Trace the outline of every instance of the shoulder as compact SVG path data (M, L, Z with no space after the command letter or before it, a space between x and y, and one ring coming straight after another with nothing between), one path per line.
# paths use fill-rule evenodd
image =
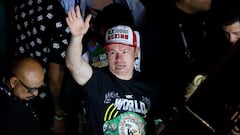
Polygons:
M100 83L100 82L104 82L110 78L111 78L111 74L108 68L109 67L101 67L103 68L96 67L91 68L93 69L93 73L89 81L87 82L95 81L95 80Z

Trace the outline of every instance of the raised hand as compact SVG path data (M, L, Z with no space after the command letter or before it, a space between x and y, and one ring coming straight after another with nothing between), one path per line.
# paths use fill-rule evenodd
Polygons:
M92 16L91 14L87 15L86 20L85 18L85 22L81 15L80 8L79 6L76 6L76 12L73 7L71 7L68 13L68 16L66 18L67 23L70 29L73 36L82 36L88 31L89 25L90 20Z

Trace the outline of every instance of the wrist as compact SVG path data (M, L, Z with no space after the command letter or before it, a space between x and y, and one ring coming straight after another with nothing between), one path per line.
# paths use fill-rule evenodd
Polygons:
M58 121L65 119L66 115L67 115L65 111L62 111L54 114L54 119L56 120L60 120Z
M82 39L84 35L85 34L81 35L83 34L74 34L76 35L72 35L71 38L72 40L77 39Z
M55 112L55 114L61 116L65 114L66 112L62 109L56 109Z

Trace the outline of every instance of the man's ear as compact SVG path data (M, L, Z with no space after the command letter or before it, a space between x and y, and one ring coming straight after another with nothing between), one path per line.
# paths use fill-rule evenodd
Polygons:
M137 59L140 53L140 47L136 47L135 54L135 59Z
M16 86L18 82L18 78L13 76L14 77L10 77L9 81L10 85L11 88L15 88L15 86Z

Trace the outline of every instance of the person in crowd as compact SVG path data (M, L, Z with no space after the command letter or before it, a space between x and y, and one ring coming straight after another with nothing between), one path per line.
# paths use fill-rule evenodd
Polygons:
M154 113L160 114L160 110L164 112L164 107L165 102L157 102L159 99L164 101L164 97L161 93L161 91L158 86L146 81L140 76L140 72L134 71L134 62L139 50L136 44L136 38L132 28L125 25L116 25L106 31L106 35L104 49L106 52L108 60L108 66L104 68L94 68L81 56L83 47L82 42L83 37L89 29L89 23L91 19L91 15L88 15L84 21L81 15L80 8L78 5L75 12L74 8L71 8L66 19L72 34L70 44L67 49L66 58L66 64L74 79L81 86L85 97L86 117L87 122L85 135L86 134L90 135L95 134L153 134L154 128ZM155 108L157 104L159 108Z
M240 18L239 20L240 14L238 13L240 13L238 8L236 8L240 5L235 2L237 1L225 1L223 5L221 5L222 7L215 11L217 11L218 22L222 28L225 34L226 38L229 42L229 46L235 47L233 46L238 45L239 45L240 33ZM236 110L233 106L229 105L226 105L225 110L228 112L233 112L232 116L228 119L230 119L234 125L233 127L228 134L229 135L240 135L239 128L239 111L238 107ZM206 75L197 75L194 79L192 83L191 82L187 88L186 99L186 100L196 91L199 86L207 77ZM233 103L236 104L236 102Z
M217 15L218 15L220 24L224 32L226 37L230 44L230 46L233 45L239 45L240 41L240 14L239 5L239 1L235 0L231 0L233 1L224 1L222 7L217 11L219 11ZM239 120L239 109L237 109L234 114L231 118L231 120L234 124L233 128L232 129L228 134L229 135L240 135ZM228 107L230 111L231 111L231 107Z
M230 45L236 45L240 38L240 12L238 8L239 6L240 5L236 3L238 2L233 0L231 1L225 1L221 2L215 10L216 18L217 16L216 20L219 20L215 23L220 24L220 25L225 35L227 40L229 41ZM189 88L188 86L187 89L186 99L193 93L200 84L206 77L206 75L197 75L193 80L193 82L189 84Z
M217 11L219 11L221 12L218 12L219 20L220 23L226 36L226 37L232 45L234 45L239 41L240 37L240 14L239 5L236 0L234 1L225 1L221 8Z
M103 48L105 36L106 29L119 24L126 25L132 27L134 26L132 13L130 9L125 4L114 2L107 5L101 10L97 10L93 8L89 8L83 13L85 14L89 13L93 15L90 22L90 27L87 32L84 36L83 41L83 52L82 56L84 60L88 61L91 66L102 68L108 65L107 57L105 52ZM75 131L77 125L78 125L78 131L81 135L84 129L85 120L85 109L82 104L83 104L82 98L82 94L77 83L73 80L71 74L66 70L64 81L61 92L61 101L63 104L64 109L68 114L65 119L67 119L66 128L70 127L71 132ZM79 5L79 1L70 1L62 0L61 2L63 7L65 8L65 12L69 11L68 7ZM140 52L138 57L135 61L136 70L140 70L139 66L140 64ZM139 32L135 31L137 38L137 45L140 45ZM76 119L79 119L77 124Z
M0 103L1 107L0 116L0 124L1 134L8 135L44 135L40 128L38 118L38 114L34 108L31 101L37 96L40 91L43 84L44 78L44 71L42 66L38 60L29 57L25 57L17 60L12 66L12 68L6 76L2 76L0 84Z
M103 48L105 36L106 29L119 24L126 25L132 27L133 25L133 19L132 14L130 10L126 5L119 3L111 3L103 8L101 12L100 10L97 15L96 10L87 11L93 15L90 22L90 27L87 32L84 36L83 41L83 52L84 52L82 56L85 60L89 62L89 64L95 67L100 67L98 68L107 67L108 63L106 54ZM73 125L79 125L78 127L79 133L82 133L84 129L84 119L85 113L84 109L82 105L82 97L78 96L83 94L79 91L79 87L77 83L73 80L71 74L67 71L62 89L61 95L61 99L64 105L64 109L68 114L66 118L71 117L71 119L67 125L71 126L71 131L73 131L72 127L77 127ZM138 55L138 59L135 60L135 66L138 71L139 69L139 63L140 58ZM137 38L137 46L140 44L139 38ZM78 124L76 122L76 118L80 118ZM137 37L139 34L135 30ZM74 8L76 4L72 4ZM71 4L72 2L68 3ZM75 115L75 117L72 116Z
M216 63L228 49L227 41L221 41L224 39L224 34L219 26L217 27L211 17L212 13L211 8L212 0L171 0L169 1L164 1L164 6L157 4L157 1L151 1L147 9L147 17L144 32L142 37L143 43L141 47L142 53L141 69L147 78L160 84L169 96L170 102L175 110L178 110L185 105L185 98L186 88L191 81L199 74L204 75L210 72ZM162 77L155 79L151 76L157 76L161 76ZM159 12L153 11L158 8ZM164 18L169 17L171 18ZM162 19L155 19L160 18Z
M41 0L37 1L27 0L22 1L14 0L13 1L9 1L8 12L9 23L11 27L9 30L11 30L9 38L12 39L10 44L11 48L11 52L8 53L11 54L10 61L15 61L16 58L23 56L29 56L35 58L39 60L43 66L45 75L44 85L46 89L40 93L34 100L35 103L38 107L38 111L40 111L40 122L43 127L46 127L47 131L52 125L52 131L55 133L64 133L65 131L64 120L65 112L61 106L59 100L59 96L63 81L64 76L65 62L65 53L68 42L70 38L70 32L66 23L65 19L66 15L60 3L56 0Z

